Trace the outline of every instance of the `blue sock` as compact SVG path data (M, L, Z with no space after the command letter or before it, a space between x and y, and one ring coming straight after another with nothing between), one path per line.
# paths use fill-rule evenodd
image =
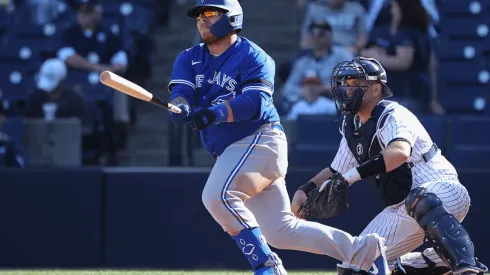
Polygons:
M243 253L247 258L249 262L254 270L262 267L264 263L268 260L268 255L272 252L266 241L259 228L250 229L245 229L240 232L237 236L232 236Z

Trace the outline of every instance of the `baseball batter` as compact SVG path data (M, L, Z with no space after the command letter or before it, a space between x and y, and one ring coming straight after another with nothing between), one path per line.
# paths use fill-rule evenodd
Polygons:
M188 11L187 15L195 19L203 42L181 52L176 59L168 89L171 94L171 102L183 110L182 114L172 114L172 120L198 129L204 146L216 160L202 193L203 203L211 215L234 240L257 274L287 274L278 255L272 252L269 244L280 249L297 250L330 256L347 263L367 273L372 269L374 274L386 275L389 270L385 257L383 239L376 234L367 234L361 237L354 237L343 231L316 223L298 219L290 210L290 203L284 180L288 166L287 140L272 100L274 90L275 62L258 46L246 38L236 35L242 29L243 13L237 0L198 0L197 5Z
M371 178L377 191L387 206L365 229L361 235L377 233L385 238L387 247L386 257L395 274L443 274L451 272L455 274L474 274L487 271L487 268L476 260L473 245L467 232L460 223L468 212L470 204L470 198L466 189L459 181L457 171L441 153L415 115L398 103L383 99L392 96L392 91L388 88L386 72L377 60L358 57L351 61L342 62L334 69L332 79L332 89L339 111L343 116L343 121L340 131L342 135L339 149L331 165L315 176L312 180L322 191L329 183L328 177L340 172L349 185L366 178ZM426 235L433 246L420 253L409 253L423 243ZM293 199L293 209L298 207L304 200L304 193L298 190ZM353 271L341 264L338 269L341 273Z

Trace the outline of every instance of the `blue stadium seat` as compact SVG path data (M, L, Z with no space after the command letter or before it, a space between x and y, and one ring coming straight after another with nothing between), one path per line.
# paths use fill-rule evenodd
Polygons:
M126 23L127 21L127 27L131 30L139 32L144 34L148 34L153 23L155 19L155 10L144 5L132 4L133 9L131 13L125 17L127 17Z
M437 53L438 59L441 64L445 62L451 61L456 62L473 62L481 60L483 57L483 53L486 47L485 43L479 43L464 41L441 41L441 44L445 46L438 48Z
M114 16L119 16L120 14L121 6L123 2L118 1L114 1L108 0L110 1L104 1L102 4L104 17L109 16L113 17Z
M482 18L467 18L463 19L452 19L440 24L445 28L440 34L441 39L455 40L478 41L489 41L490 36L489 38L488 34L481 37L477 31L481 25L486 25L488 28L490 24L485 20L480 19Z
M490 146L488 140L488 133L489 131L487 125L490 125L490 117L462 116L452 118L450 135L451 143L450 160L456 168L486 168L490 167Z
M486 10L487 4L485 0L481 1L469 0L460 0L456 1L448 0L444 0L438 7L439 15L440 13L441 18L451 18L449 19L464 17L476 17L484 15ZM480 11L477 13L473 13L470 8L472 3L477 2L480 6ZM479 11L474 9L472 10Z
M467 87L459 86L455 87L453 86L449 86L446 88L439 89L445 94L439 98L441 104L445 109L447 113L456 114L490 114L490 95L487 88L482 85L480 86L471 86Z
M29 93L31 91L35 88L35 81L31 78L25 78L20 82L16 84L9 82L11 81L5 80L3 76L0 80L0 88L3 94L3 98L11 102L21 101L26 100Z
M418 117L421 123L427 131L432 139L442 151L444 153L447 147L446 145L447 141L446 141L448 133L448 121L446 117L442 116L426 116L424 117Z
M0 128L0 130L8 135L14 140L20 143L22 142L23 127L22 126L22 118L20 117L8 117Z
M479 73L485 70L489 69L477 62L472 63L464 62L445 62L441 62L438 67L438 73L441 77L441 81L445 84L450 85L479 85L480 83L478 77Z

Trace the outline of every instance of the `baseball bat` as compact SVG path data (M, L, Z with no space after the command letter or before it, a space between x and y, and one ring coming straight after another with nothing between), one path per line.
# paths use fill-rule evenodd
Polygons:
M162 107L172 112L177 114L181 113L180 108L170 103L164 101L156 97L151 93L145 89L138 85L120 76L109 71L103 71L100 75L100 82L105 85L135 98L151 103L157 106Z

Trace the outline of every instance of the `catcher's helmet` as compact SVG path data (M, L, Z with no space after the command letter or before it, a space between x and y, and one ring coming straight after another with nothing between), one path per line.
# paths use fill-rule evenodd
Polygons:
M359 80L364 79L379 82L383 87L383 98L390 97L394 94L387 85L387 77L385 69L382 66L376 59L372 58L357 57L352 60L340 62L333 70L333 74L331 80L332 93L335 100L336 106L338 111L346 115L357 113L361 107L365 92L370 88L368 84L362 86ZM357 79L358 81L356 85L348 85L343 81L347 79Z
M211 33L217 37L223 37L227 35L233 31L239 32L242 30L243 20L243 11L241 6L237 0L196 0L197 2L195 6L188 10L187 15L193 18L197 17L198 15L199 8L206 7L212 7L217 8L223 10L224 14L222 18L214 24L211 28Z

